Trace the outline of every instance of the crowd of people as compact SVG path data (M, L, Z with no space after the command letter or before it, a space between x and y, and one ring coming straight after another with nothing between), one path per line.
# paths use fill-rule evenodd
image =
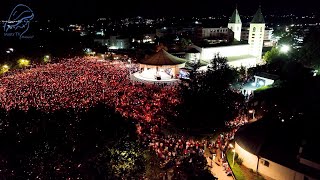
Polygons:
M248 121L239 118L226 124L234 129L229 133L223 134L219 136L216 142L198 141L176 135L167 134L162 131L163 127L167 126L166 114L174 114L172 107L180 103L178 87L174 85L168 86L160 86L152 84L137 82L133 83L130 77L130 70L127 62L118 60L114 61L100 61L94 58L79 58L61 59L59 63L43 65L38 65L32 68L3 75L0 79L0 107L8 111L14 109L28 111L31 107L44 112L53 112L57 110L70 108L78 110L87 109L94 106L99 103L104 103L113 108L123 116L134 121L137 127L136 131L142 144L154 151L159 158L162 167L173 166L178 166L186 157L191 162L190 154L196 154L203 155L206 147L210 146L218 148L225 149L227 142L232 139L237 128Z

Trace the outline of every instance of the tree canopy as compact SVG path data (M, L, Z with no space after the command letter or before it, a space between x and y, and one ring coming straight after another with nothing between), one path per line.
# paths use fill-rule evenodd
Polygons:
M233 92L229 89L230 85L236 78L236 71L230 68L227 63L227 59L218 55L216 55L210 63L206 72L200 72L195 69L192 73L191 79L189 82L181 84L181 90L183 103L177 107L178 115L174 121L177 127L182 128L182 130L187 130L191 132L212 132L213 129L219 128L224 126L225 121L232 119L235 115L237 110L236 106L238 102L241 102L242 96Z
M300 55L299 58L305 65L310 66L317 68L319 68L320 66L320 50L319 52L320 46L320 30L314 29L312 29L309 34L308 34L304 40L304 44L299 54Z
M91 108L87 111L77 112L71 109L60 110L53 113L46 113L33 109L27 112L15 110L11 110L10 112L0 111L1 124L13 124L9 126L0 126L7 128L2 128L0 132L0 141L2 145L0 149L0 167L3 171L0 175L0 179L11 179L15 177L22 177L25 179L75 179L79 178L90 179L116 179L130 176L137 177L144 172L144 162L143 153L135 139L135 126L113 110L102 105L98 105Z

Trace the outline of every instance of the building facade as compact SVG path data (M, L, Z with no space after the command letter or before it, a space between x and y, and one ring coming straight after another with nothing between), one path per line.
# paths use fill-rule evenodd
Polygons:
M235 153L237 153L239 158L243 160L242 164L246 167L265 176L269 177L276 180L315 180L320 178L320 166L319 162L311 161L317 154L309 155L306 160L304 151L307 151L302 144L300 136L295 135L300 126L283 126L283 122L265 118L246 125L240 128L235 135ZM312 141L309 141L309 147L314 148Z
M232 31L233 31L234 35L234 40L240 41L241 39L242 22L241 21L237 8L236 8L231 17L228 24L228 28Z
M261 60L262 54L263 43L264 39L265 29L265 23L264 18L261 12L261 8L259 6L259 8L253 18L253 19L250 24L249 33L249 37L248 42L250 46L250 54L254 56L259 60Z
M102 46L108 46L110 50L111 49L128 49L130 47L129 40L128 38L117 36L110 36L110 38L108 39L94 39L94 42L100 44Z
M212 44L209 43L209 46L203 45L195 46L197 45L192 46L200 52L200 60L209 63L215 56L217 54L228 59L228 63L229 65L237 68L243 66L248 68L252 67L261 62L262 51L264 38L265 34L265 24L263 16L261 12L261 8L259 7L250 24L250 28L248 30L248 43L238 42L241 40L242 32L242 24L237 8L233 13L228 23L228 28L203 28L199 29L198 33L201 38L205 38L214 37L223 34L227 36L232 37L232 39L237 41L232 43L223 41L224 45L219 45L219 41Z

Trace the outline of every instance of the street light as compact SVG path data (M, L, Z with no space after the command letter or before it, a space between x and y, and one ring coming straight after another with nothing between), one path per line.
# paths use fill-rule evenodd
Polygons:
M9 66L5 64L6 65L3 65L0 71L0 74L8 72L10 68Z
M280 52L284 53L288 53L289 49L290 51L290 46L288 45L282 45L281 49L280 47Z
M129 64L130 62L130 67L129 72L131 77L131 62L132 62L130 58L128 60Z
M49 55L45 55L44 57L44 61L45 63L50 62L50 56Z
M256 119L255 118L254 114L255 116L255 110L253 109L254 110L249 110L249 113L252 114L253 114L253 115L252 119Z
M5 69L9 69L10 67L9 66L5 64L5 65L2 66L4 70Z
M233 165L231 166L234 166L235 158L235 149L232 150L233 154Z
M24 67L29 66L30 62L29 60L24 59L20 59L18 60L18 64L20 67Z

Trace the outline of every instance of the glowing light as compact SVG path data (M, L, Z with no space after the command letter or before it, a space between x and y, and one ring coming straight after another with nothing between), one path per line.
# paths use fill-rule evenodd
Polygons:
M9 48L9 51L13 52L15 50L13 48Z
M5 69L9 69L10 67L9 66L5 64L5 65L2 66L4 70Z
M50 57L51 56L47 55L45 56L44 57L44 62L46 63L50 61Z
M282 53L286 53L290 50L290 46L286 45L282 45L282 48L281 46L280 50Z
M18 61L18 65L21 67L29 66L30 62L29 60L23 59L19 59Z
M263 81L259 81L259 85L262 86L266 85L265 84Z
M256 83L254 82L250 84L253 86L256 86Z

